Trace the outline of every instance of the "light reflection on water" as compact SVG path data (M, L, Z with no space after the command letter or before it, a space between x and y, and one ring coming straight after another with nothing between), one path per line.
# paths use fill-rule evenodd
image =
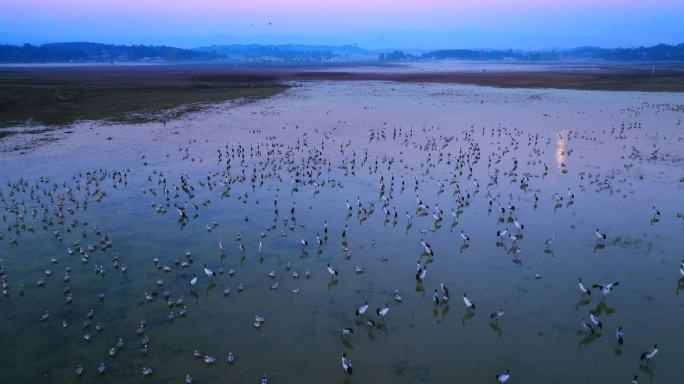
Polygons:
M43 175L51 179L40 187L74 185L72 176L93 169L130 170L126 185L106 177L98 185L107 195L66 217L80 220L76 231L57 225L62 241L32 217L30 204L24 216L36 232L3 228L0 254L13 292L1 301L0 340L13 340L0 348L0 382L181 382L187 372L199 382L256 382L265 372L274 383L317 382L491 382L496 374L510 367L514 382L628 382L636 372L643 382L675 382L679 373L682 310L678 269L684 222L676 217L681 201L682 132L674 125L681 114L642 106L642 101L665 105L677 101L678 95L497 89L460 86L323 82L307 83L285 95L262 102L190 116L163 126L81 126L61 140L21 154L1 153L3 194L10 198L6 182L24 178L32 185ZM156 213L151 204L165 204L159 172L174 188L184 174L194 187L196 210L181 191L166 213ZM143 292L163 292L156 283L160 278L175 299L182 296L189 311L187 318L167 319L169 309L162 298L146 304ZM93 224L112 239L112 249L93 251L90 263L84 265L65 251L77 239L84 245L100 241ZM622 284L607 299L582 298L576 286L579 277L590 283L618 280ZM496 243L496 229L516 230L508 213L500 220L497 205L516 205L515 217L525 224L523 239ZM389 303L391 310L382 327L369 328L354 316L354 309L367 299L372 319L376 308ZM231 175L245 174L247 182L234 182L228 192L220 183L226 170L225 146L233 147L243 143L247 158L231 160ZM455 169L456 159L476 143L482 153L470 176ZM293 175L283 166L304 165L313 155L326 160L320 175ZM579 322L593 310L605 324L600 338L582 334ZM81 325L91 307L104 330L85 343ZM662 351L649 368L638 366L638 354L657 341ZM448 306L434 306L431 294L441 281L448 284L452 297ZM143 357L135 330L141 317L146 319L151 351ZM379 191L381 174L398 220L386 219ZM65 306L62 278L66 265L71 266L74 303ZM213 287L201 272L204 263L216 270L236 269L235 276L219 275ZM469 203L457 219L451 217L457 183ZM347 352L354 362L354 376L349 380L340 367L340 353ZM429 266L425 284L416 285L415 264L419 258ZM207 366L191 355L195 349L218 357L215 366ZM188 269L177 268L173 260L182 258L189 249L197 261ZM192 218L180 227L174 203L185 204ZM315 238L326 219L330 232L319 253ZM466 312L460 298L464 291L478 305L475 314ZM626 344L617 350L613 334L617 326L625 327ZM46 267L55 271L43 289L33 287ZM265 142L278 144L273 154L249 152ZM502 306L507 313L497 325L489 322L489 314ZM416 213L416 194L432 208L425 216ZM421 256L420 238L430 242L436 257ZM112 358L106 352L121 337L126 341L122 351ZM130 270L125 276L111 266L115 254ZM318 182L293 189L292 179L312 177ZM610 235L605 244L598 244L593 233L597 226ZM356 213L357 195L366 209L376 207L367 217ZM436 224L432 216L434 205L444 209L444 221ZM338 333L342 327L355 327L351 340L342 340ZM173 270L165 274L153 266L154 256ZM327 262L341 271L335 282L326 273ZM99 379L94 371L101 360L107 364L107 373ZM140 374L143 365L157 369L149 381ZM15 200L31 203L29 190L15 193ZM262 329L252 328L256 313L267 318ZM576 201L555 201L570 187ZM201 277L194 294L188 283L194 272ZM264 176L264 184L249 182L254 169ZM370 141L370 132L384 129L386 138ZM87 369L81 381L72 372L79 363ZM273 291L268 273L275 269L279 288ZM347 224L349 259L340 235ZM633 123L638 121L662 134L656 137ZM654 204L664 213L658 222L651 221ZM243 258L234 237L240 231L245 248ZM303 275L308 268L312 278L291 278L293 269ZM648 160L654 143L660 148L658 159ZM106 266L105 277L94 274L95 264ZM401 305L391 299L395 287L402 293ZM233 367L224 361L229 351L237 355ZM37 321L46 308L52 315L46 323ZM466 246L459 237L461 229L472 237ZM572 143L572 161L567 164L568 136ZM274 218L273 200L278 196L279 216ZM557 239L548 250L543 243L554 235ZM300 239L308 238L309 248L303 252ZM403 136L392 138L393 128L402 129ZM223 257L216 244L220 238L226 251ZM630 156L635 145L645 156ZM26 288L23 297L16 293L20 283ZM97 302L97 293L105 292L105 302ZM263 243L263 259L257 252L259 241ZM219 148L225 152L221 163L216 156ZM488 185L498 168L497 184ZM356 156L354 175L348 167ZM296 223L289 218L294 203ZM354 207L348 217L346 200ZM62 330L63 318L72 324ZM16 247L7 242L17 235ZM486 192L494 199L491 210Z
M556 145L556 164L557 168L561 171L565 168L566 164L567 155L566 151L566 147L568 131L562 131L557 134Z

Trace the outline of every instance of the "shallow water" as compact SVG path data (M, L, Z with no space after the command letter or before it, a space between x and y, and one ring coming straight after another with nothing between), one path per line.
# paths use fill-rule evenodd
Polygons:
M681 94L502 89L454 85L366 82L302 82L281 96L242 105L224 105L165 124L122 125L80 124L65 131L11 137L1 143L3 228L0 253L10 293L0 300L0 382L180 382L190 373L197 383L256 382L265 373L273 383L326 382L495 382L495 375L511 368L512 382L575 383L629 382L636 373L642 382L675 383L681 375L682 303L679 263L684 256L683 184L684 134L680 125L684 112ZM580 276L587 284L620 281L620 285L604 299L597 290L583 298L576 283ZM164 289L175 299L183 296L189 314L169 322ZM579 324L592 310L604 322L600 336L588 337ZM516 231L513 218L524 224L521 239L497 242L496 230ZM448 305L434 305L431 292L446 282L451 295ZM144 356L136 330L140 318L145 318L150 351ZM382 325L370 328L353 313L366 300L371 305L366 315ZM639 354L657 342L661 351L648 366L639 364ZM342 352L347 352L354 363L354 376L348 377L339 365ZM235 269L235 276L204 277L203 263L215 271ZM416 261L429 265L424 284L415 282ZM218 358L209 366L193 356L194 349ZM460 296L465 292L477 304L474 312L466 311ZM613 334L618 326L625 328L625 344L619 349ZM501 306L506 312L498 324L490 322L489 314ZM374 312L387 302L391 310L383 323ZM187 269L173 263L185 259L188 250L196 261ZM113 358L107 353L120 337L126 344ZM382 183L390 213L396 208L397 218L383 213ZM194 190L192 198L181 189L181 174ZM175 205L184 206L190 218L181 223ZM81 329L90 308L95 309L90 329ZM423 215L417 211L416 195L430 207ZM421 238L430 243L435 256L422 253ZM112 265L115 255L128 269L126 275ZM354 327L352 338L341 339L339 329ZM73 303L65 304L64 286L72 287ZM445 211L441 223L432 217L436 205ZM326 270L328 262L340 271L333 281ZM252 326L256 314L267 319L259 330ZM275 271L279 288L272 291L269 271ZM348 224L348 255L340 233ZM167 273L155 267L153 257L172 269ZM151 378L142 377L142 366L156 369ZM454 219L459 190L464 208ZM607 233L605 242L595 238L596 227ZM72 268L70 283L62 282L67 265ZM156 300L146 303L144 292L158 293ZM231 350L238 358L233 366L225 361ZM393 301L393 289L401 291L403 303ZM95 371L101 361L108 366L104 376ZM80 363L86 371L80 379L73 371ZM107 272L103 278L93 272L101 264ZM78 248L89 254L88 263L82 263ZM188 283L195 273L200 277L195 289ZM240 252L236 233L240 233L246 251ZM466 245L460 237L460 230L472 237ZM500 215L498 206L517 208ZM323 232L324 219L330 224L327 239ZM316 232L325 240L321 248L316 244ZM100 249L106 235L112 247ZM366 212L358 213L357 196ZM263 253L257 252L262 231ZM47 309L51 318L38 321ZM544 241L556 237L548 249ZM569 202L568 187L576 198ZM663 213L656 218L653 205Z

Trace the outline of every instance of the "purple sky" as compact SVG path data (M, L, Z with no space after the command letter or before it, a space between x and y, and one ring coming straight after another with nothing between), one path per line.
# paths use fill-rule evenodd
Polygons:
M620 46L650 45L662 42L677 43L684 41L684 0L475 0L246 0L24 0L0 0L0 43L39 43L59 41L93 41L111 43L127 43L163 44L187 47L214 44L249 43L357 44L370 48L535 48L570 47L583 45Z

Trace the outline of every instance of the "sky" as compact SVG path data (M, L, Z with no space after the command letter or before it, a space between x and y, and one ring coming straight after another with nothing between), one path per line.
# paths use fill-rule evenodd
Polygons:
M533 49L568 48L580 46L625 47L684 42L684 0L339 0L0 0L0 43L11 44L81 41L124 44L162 44L188 48L216 44L353 44L372 49L398 48L424 50L446 48L494 48Z

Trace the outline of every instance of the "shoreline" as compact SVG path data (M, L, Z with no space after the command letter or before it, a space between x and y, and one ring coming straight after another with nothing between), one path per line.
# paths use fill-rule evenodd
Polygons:
M0 66L0 82L29 80L48 82L84 82L88 81L149 82L206 81L215 82L290 81L313 80L422 82L473 84L504 87L578 89L604 90L667 91L684 92L684 63L666 62L654 64L627 62L535 62L439 61L435 62L391 62L302 64L298 63L261 64L251 63L241 64L206 62L202 63L166 63L138 65L133 63L125 63L113 65L82 65Z
M402 74L380 73L375 74L367 73L337 72L302 72L293 75L290 79L297 80L377 81L390 81L404 83L435 83L473 85L506 88L583 90L592 91L625 91L648 92L684 92L684 73L653 76L637 74L599 74L555 72L537 72L513 73L501 72L465 73L461 72L443 73L408 73Z
M170 119L181 110L193 111L205 105L242 98L251 99L269 98L290 88L289 82L306 81L386 81L402 83L433 83L456 84L509 88L585 90L592 91L679 92L684 92L684 64L663 63L656 68L645 64L607 63L540 63L536 64L475 62L435 62L374 65L303 65L299 64L275 65L245 65L235 66L222 63L145 65L57 66L0 67L0 129L31 124L46 126L66 126L83 120L97 120L134 123Z

